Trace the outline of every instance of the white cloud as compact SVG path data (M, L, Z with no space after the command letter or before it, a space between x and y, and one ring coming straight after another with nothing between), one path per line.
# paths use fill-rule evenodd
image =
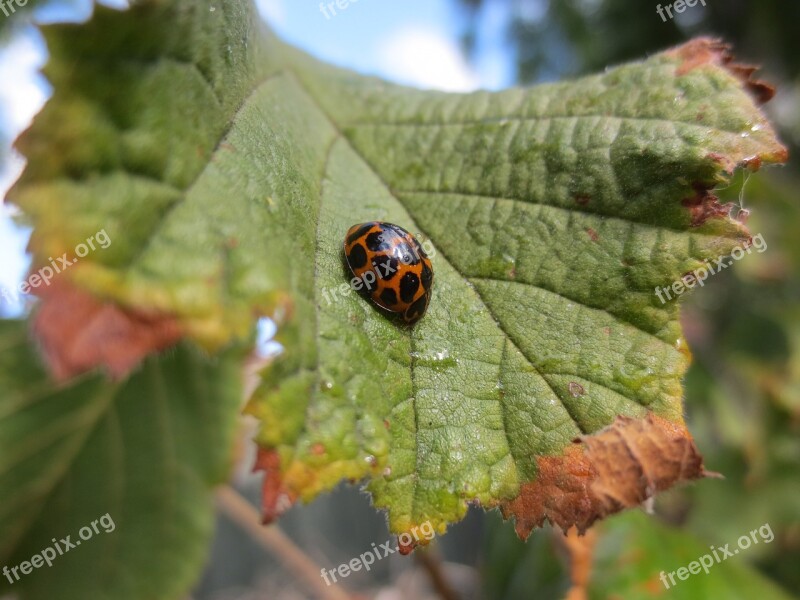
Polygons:
M0 53L0 81L13 83L0 86L0 106L3 112L4 128L7 133L16 135L29 125L34 115L40 110L49 94L45 80L37 73L46 60L46 52L41 36L29 27L26 31L13 37L9 44Z
M5 137L12 140L28 127L36 113L41 109L50 93L49 86L39 72L46 59L46 52L42 38L33 28L28 28L21 33L14 36L8 44L0 53L0 81L12 83L0 87L0 126ZM13 151L6 155L4 163L0 164L0 202L22 171L24 160Z
M0 263L0 318L19 316L24 313L27 301L26 297L18 293L18 285L23 279L29 267L30 260L24 251L30 234L30 230L17 227L12 220L12 215L16 212L13 207L0 203L0 255L2 259Z
M378 57L381 70L385 76L397 82L418 87L458 92L473 91L479 87L479 79L467 64L457 43L436 30L416 27L402 30L390 36L379 46Z
M283 1L285 0L256 0L256 5L261 17L271 25L274 26L283 26L286 22L286 10Z
M30 124L33 117L41 108L49 94L49 87L38 72L46 58L46 52L40 35L31 27L13 37L0 53L0 81L10 83L0 87L0 117L4 135L12 139ZM24 297L10 293L22 279L28 267L29 260L25 253L25 246L30 232L15 225L11 218L16 212L14 207L2 203L6 192L20 174L25 161L15 152L9 152L0 166L0 263L0 316L19 316L24 310Z

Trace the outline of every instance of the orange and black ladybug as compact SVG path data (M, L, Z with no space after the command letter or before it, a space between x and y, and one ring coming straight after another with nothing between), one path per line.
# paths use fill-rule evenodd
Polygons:
M369 222L352 226L346 234L344 245L345 257L349 267L355 277L352 283L354 288L365 293L379 306L391 312L401 314L407 323L415 323L425 312L430 298L433 275L431 261L416 238L403 228L387 222Z

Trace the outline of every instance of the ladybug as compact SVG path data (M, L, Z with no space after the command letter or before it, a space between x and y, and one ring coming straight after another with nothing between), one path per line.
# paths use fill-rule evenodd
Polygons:
M431 261L415 237L400 226L385 222L376 221L353 225L347 232L344 243L344 253L348 266L355 277L351 282L354 288L368 295L375 304L389 312L402 314L405 323L413 324L425 313L430 298L433 274Z

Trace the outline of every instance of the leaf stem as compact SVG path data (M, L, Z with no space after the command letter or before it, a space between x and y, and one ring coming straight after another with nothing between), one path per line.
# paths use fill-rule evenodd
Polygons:
M240 494L228 485L216 489L216 503L220 510L281 562L313 591L315 596L324 600L352 600L351 596L336 584L328 585L320 578L321 569L288 537L276 525L266 526L262 525L259 512Z
M428 574L430 578L432 586L442 600L459 600L458 594L453 590L444 574L441 561L438 556L434 555L431 550L419 548L414 552L418 562Z

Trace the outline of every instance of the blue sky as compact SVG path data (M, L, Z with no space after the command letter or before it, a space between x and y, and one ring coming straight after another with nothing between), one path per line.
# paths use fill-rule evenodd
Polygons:
M473 67L469 65L460 52L459 36L464 24L462 15L451 0L351 0L344 10L328 8L329 0L325 0L325 13L320 8L320 0L255 0L261 14L284 39L326 61L405 84L451 91L468 91L479 88L498 89L510 84L513 75L507 51L499 34L506 16L503 1L494 1L480 18L479 59ZM33 26L24 29L0 50L0 129L5 139L12 139L27 126L51 93L49 85L37 72L46 61L47 53L41 37ZM14 208L3 204L0 208L0 292L15 289L24 277L30 263L24 251L30 231L13 224ZM36 12L38 22L79 21L87 19L93 10L91 0L54 2ZM24 161L14 154L0 169L0 195L4 196L23 168ZM0 296L0 316L15 316L24 313L26 298L8 293ZM107 0L105 4L118 7L125 6L124 0Z
M283 38L324 60L395 81L419 86L458 91L468 91L479 87L497 89L508 84L512 75L504 48L493 35L481 35L480 60L474 69L468 66L461 54L458 39L464 26L463 13L452 0L357 0L341 11L332 0L257 0L260 11ZM493 2L481 18L484 30L498 33L505 18L506 2ZM328 7L332 3L335 16Z

